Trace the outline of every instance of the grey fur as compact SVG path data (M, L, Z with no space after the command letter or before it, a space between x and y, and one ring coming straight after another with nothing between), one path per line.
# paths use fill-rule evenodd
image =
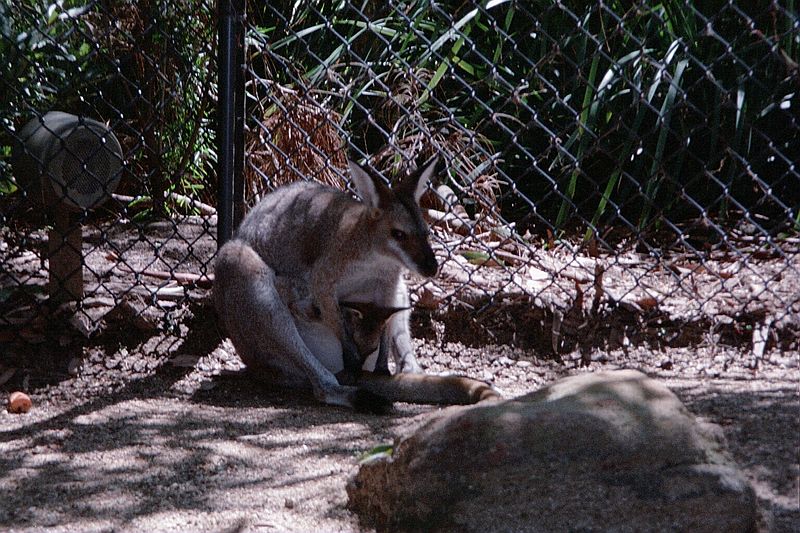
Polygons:
M248 213L233 239L221 248L215 269L215 304L221 321L243 361L252 368L278 372L287 383L309 383L320 402L351 406L356 389L340 384L333 373L315 355L304 340L293 312L281 290L281 280L285 278L309 289L311 303L299 312L319 311L318 324L305 320L301 327L319 327L333 333L333 342L341 346L345 363L352 365L360 356L351 336L346 334L339 301L370 303L383 308L404 308L409 306L408 292L401 275L407 268L423 275L433 275L438 267L428 240L428 232L414 197L421 189L420 181L429 179L435 165L430 165L401 181L395 190L390 189L378 178L365 171L353 178L364 201L357 201L341 191L310 182L299 182L280 188L268 195ZM408 325L408 309L392 316L387 323L385 333L389 350L400 372L419 372L420 368L414 355Z

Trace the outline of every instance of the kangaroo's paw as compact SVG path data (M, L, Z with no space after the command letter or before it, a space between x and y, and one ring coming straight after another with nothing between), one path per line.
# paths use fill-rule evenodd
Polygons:
M340 385L347 386L354 386L357 384L358 376L353 372L347 369L344 369L339 372L336 375L337 380Z
M490 400L498 401L503 399L501 392L490 384L488 383L482 382L477 387L473 388L472 393L475 403Z
M354 409L359 412L378 415L385 415L392 411L393 405L392 401L383 398L376 394L364 389L359 389L354 400Z
M419 364L414 356L408 354L401 358L399 366L397 372L402 373L420 374L423 373L423 369Z
M358 390L357 387L336 385L322 388L315 388L314 395L317 400L325 404L349 408L354 408L356 401L356 395Z

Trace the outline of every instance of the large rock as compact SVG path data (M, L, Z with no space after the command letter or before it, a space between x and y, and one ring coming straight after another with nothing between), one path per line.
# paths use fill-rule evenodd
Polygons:
M446 410L397 444L391 457L366 462L348 484L349 505L367 525L390 531L727 531L754 531L757 517L754 491L723 450L723 437L718 427L698 422L669 389L637 371L616 371L568 377L536 392L511 401Z

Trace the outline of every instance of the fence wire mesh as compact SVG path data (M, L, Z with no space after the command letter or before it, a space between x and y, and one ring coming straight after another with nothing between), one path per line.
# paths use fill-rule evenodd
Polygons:
M247 194L251 203L276 185L303 177L343 185L346 156L365 160L388 177L438 153L447 165L424 202L443 267L436 280L417 287L417 308L449 309L458 304L471 310L473 321L458 334L464 339L478 328L497 340L531 342L556 355L580 347L628 344L634 337L661 345L690 343L701 338L749 345L760 355L766 345L796 349L800 306L798 246L800 126L798 116L800 20L791 2L585 2L541 1L442 2L412 1L379 3L331 2L247 4Z
M204 283L216 246L213 230L216 152L213 117L216 101L215 3L211 0L121 2L77 1L54 2L0 1L0 186L0 350L4 356L0 369L29 368L37 361L51 365L54 352L64 356L57 370L66 372L66 361L86 359L85 345L104 330L122 340L119 345L131 346L159 331L167 333L162 342L165 350L186 332L180 330L186 303ZM121 351L112 367L133 364Z
M587 362L593 347L643 343L667 347L706 341L743 345L758 359L767 349L797 350L800 315L800 123L800 19L792 1L610 2L537 1L415 2L248 2L243 13L245 102L244 187L248 206L281 183L310 178L347 188L347 157L368 163L388 178L438 154L445 166L423 201L442 268L437 278L414 286L416 309L451 317L448 335L467 343L472 339L532 346L553 357L572 352ZM217 6L210 0L47 2L0 2L1 107L0 157L0 334L3 345L20 353L53 336L55 318L69 320L86 334L130 324L174 333L171 342L188 334L179 317L187 301L201 297L215 250L215 143ZM79 290L79 301L58 306Z

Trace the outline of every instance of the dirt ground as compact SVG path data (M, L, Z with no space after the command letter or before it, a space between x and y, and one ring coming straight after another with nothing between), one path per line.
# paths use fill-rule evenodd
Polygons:
M34 408L23 416L0 412L0 531L363 531L356 517L346 509L345 483L364 453L422 422L436 407L397 404L389 415L375 416L316 404L309 393L266 386L249 377L217 328L206 290L132 272L145 270L205 273L215 247L208 222L194 225L151 227L137 233L120 224L106 231L90 231L84 236L90 295L80 309L47 309L43 315L39 291L47 277L39 251L44 236L30 233L23 240L6 233L0 241L0 318L0 392L23 390L31 394ZM732 454L757 489L764 531L800 531L800 356L798 346L800 255L769 257L759 266L720 256L699 266L682 259L666 269L653 267L645 258L620 255L612 262L558 252L527 257L528 267L514 266L508 252L504 269L479 268L455 255L434 283L417 287L413 328L421 364L427 371L465 374L492 382L510 399L568 374L615 368L636 368L667 383L693 412L722 426ZM435 310L458 289L464 305Z
M357 518L346 509L345 484L362 454L420 422L437 408L398 404L388 416L375 416L319 405L307 393L265 387L244 373L227 342L220 342L207 310L199 309L187 325L205 330L178 340L163 337L125 343L125 330L106 334L108 342L51 383L32 388L34 408L25 416L0 412L0 530L13 531L361 531ZM800 378L796 354L773 353L756 371L737 364L740 355L700 349L677 349L661 352L644 349L598 353L590 367L578 370L579 353L560 364L533 352L501 346L470 347L424 339L418 342L421 362L431 373L447 370L492 380L509 398L528 392L572 372L636 366L668 384L694 412L723 426L732 454L755 486L762 511L764 531L797 531L800 515L798 504L798 447L800 443ZM730 359L724 370L718 361Z

